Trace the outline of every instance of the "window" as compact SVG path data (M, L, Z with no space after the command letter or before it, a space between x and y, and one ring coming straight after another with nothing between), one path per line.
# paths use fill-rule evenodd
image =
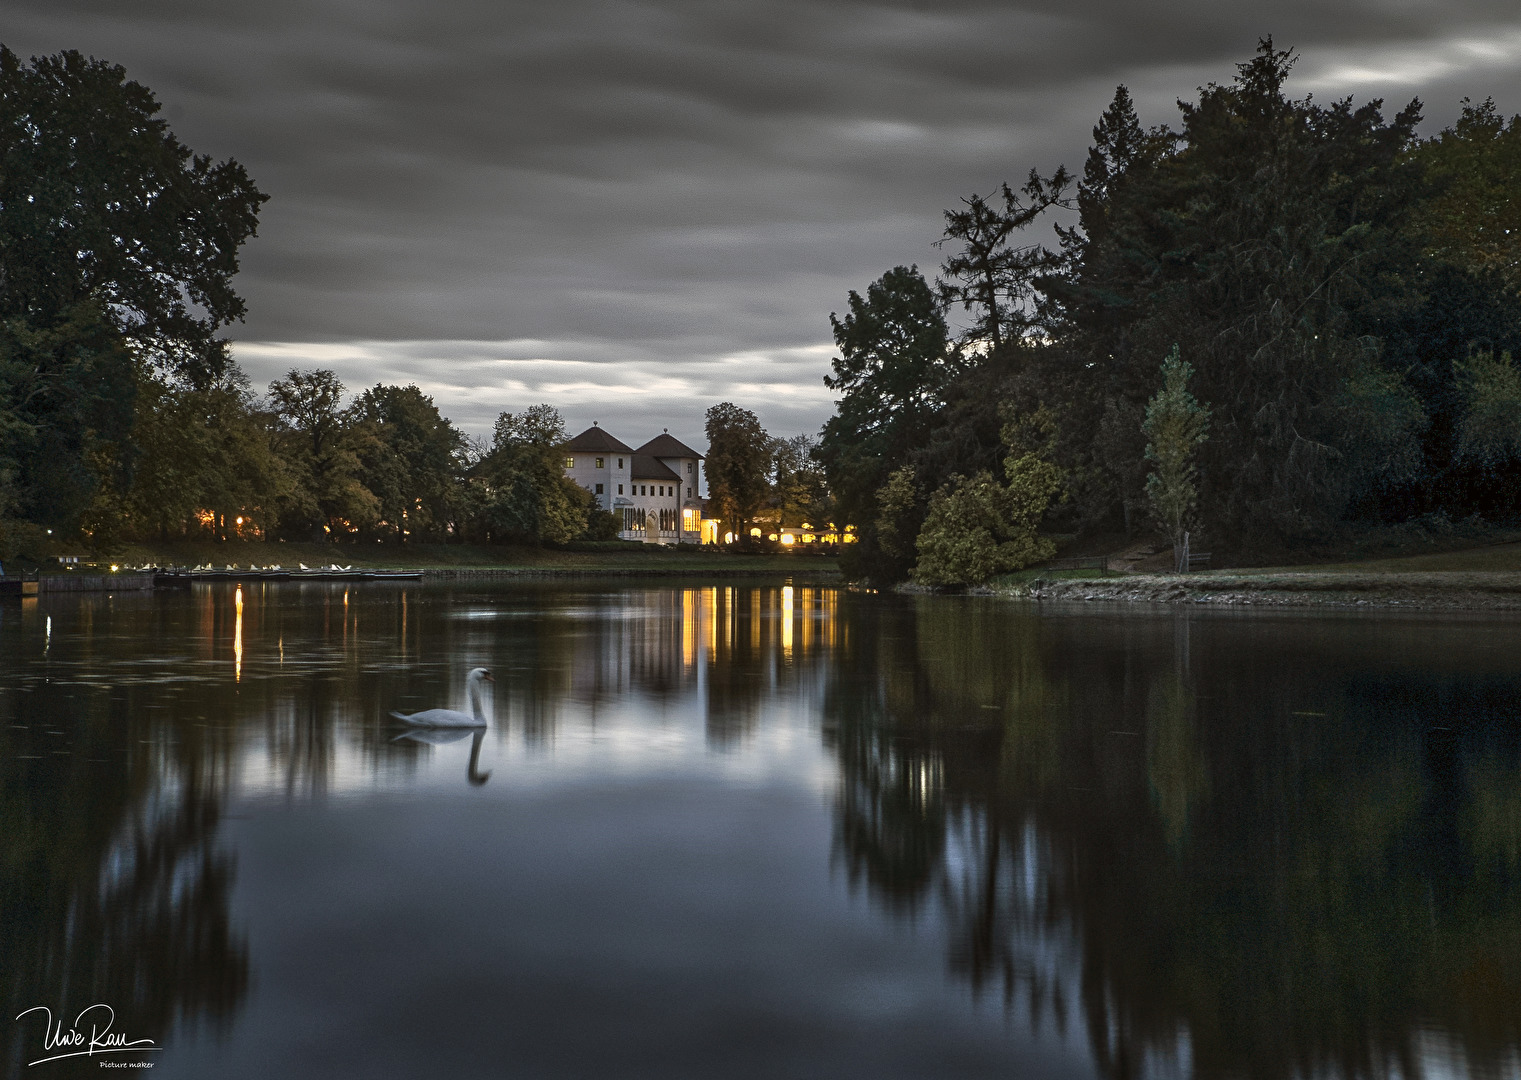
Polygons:
M564 468L571 469L575 467L575 460L573 456L567 456L564 460Z
M604 494L604 485L601 483L597 483L595 486L595 494L600 495Z
M689 485L686 490L686 497L691 499L692 495L692 489Z
M640 492L641 496L647 495L647 490L646 486L640 485Z
M624 484L619 484L617 489L617 493L621 496L624 492Z
M665 493L665 488L662 484L659 489L659 495L664 497Z
M687 465L687 473L691 476L694 472L694 463L688 460Z
M620 457L617 460L617 468L622 469L624 466L624 459Z
M595 468L600 469L605 468L605 459L602 457L595 457Z

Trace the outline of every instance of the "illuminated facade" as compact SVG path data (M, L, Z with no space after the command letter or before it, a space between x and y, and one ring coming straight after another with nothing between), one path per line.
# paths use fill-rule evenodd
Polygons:
M565 475L592 493L600 508L622 516L619 538L666 544L703 542L702 456L665 432L635 450L595 424L563 445Z

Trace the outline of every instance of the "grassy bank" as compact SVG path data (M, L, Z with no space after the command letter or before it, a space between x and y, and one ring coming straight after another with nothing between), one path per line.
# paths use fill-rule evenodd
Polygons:
M1046 601L1098 601L1156 604L1191 604L1245 606L1298 606L1427 610L1521 611L1521 543L1505 543L1470 549L1346 563L1175 574L1056 573L1029 571L999 579L992 588L997 593Z

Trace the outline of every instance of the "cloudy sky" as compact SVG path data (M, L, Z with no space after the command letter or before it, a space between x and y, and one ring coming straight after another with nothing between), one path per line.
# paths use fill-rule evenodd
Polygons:
M259 386L291 367L333 367L352 389L380 382L417 382L467 431L485 432L496 413L543 401L559 407L573 431L594 421L638 442L665 427L700 446L703 409L722 399L754 409L773 433L814 432L828 414L829 314L893 264L938 265L942 210L963 195L1063 163L1080 170L1092 124L1119 82L1130 86L1145 124L1168 122L1202 82L1227 81L1263 34L1300 51L1295 91L1425 101L1428 131L1452 122L1462 97L1493 97L1505 113L1521 111L1521 6L1513 0L1150 0L874 0L700 0L7 0L0 10L0 40L24 56L73 48L117 63L157 93L175 133L196 151L241 160L269 199L239 279L250 317L233 329L237 357Z

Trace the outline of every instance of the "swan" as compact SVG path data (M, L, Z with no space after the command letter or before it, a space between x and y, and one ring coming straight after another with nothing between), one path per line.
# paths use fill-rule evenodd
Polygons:
M482 714L480 699L482 682L495 682L490 671L482 666L469 671L467 678L467 696L472 712L468 714L455 710L434 708L408 715L392 711L392 716L410 725L429 728L466 728L487 726L487 721Z

